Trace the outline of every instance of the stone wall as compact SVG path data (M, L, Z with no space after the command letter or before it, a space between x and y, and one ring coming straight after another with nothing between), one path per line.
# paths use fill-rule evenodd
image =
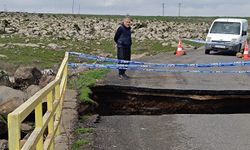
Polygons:
M25 36L30 37L38 37L40 38L51 37L55 39L73 39L80 40L103 39L113 39L114 34L116 30L121 22L121 19L95 17L91 17L75 15L64 15L42 14L18 13L10 13L0 12L0 19L1 22L0 27L0 34L8 34ZM193 38L204 39L206 35L206 31L210 25L205 22L194 23L190 22L183 22L152 20L135 20L134 18L132 27L133 29L133 33L132 35L135 40L140 41L147 40L145 39L151 40L168 41L177 40L179 36L189 38Z

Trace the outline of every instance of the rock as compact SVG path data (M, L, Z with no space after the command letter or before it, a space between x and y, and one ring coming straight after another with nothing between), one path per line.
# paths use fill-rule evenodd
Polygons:
M0 26L0 34L2 34L6 33L6 27L8 27L10 23L5 19L1 21Z
M81 32L81 28L77 25L79 24L74 24L73 28L79 33L80 30Z
M37 92L41 89L41 87L37 85L30 85L26 90L27 98L30 98L31 97Z
M112 40L115 32L120 24L120 19L116 19L93 17L78 17L70 15L64 15L58 16L42 14L20 13L11 13L5 12L1 15L0 30L0 34L8 33L11 35L15 35L27 37L30 39L34 37L45 38L49 37L53 39L66 40L72 40L81 41L102 39L107 40ZM157 40L167 42L174 40L180 35L187 38L198 38L204 39L206 35L206 31L209 27L211 21L194 23L196 22L179 22L175 21L151 20L138 20L134 19L132 27L133 37L136 41L153 40ZM51 42L47 47L54 49L60 49L63 47ZM25 40L25 43L29 43L29 40ZM9 35L0 35L2 37Z
M48 43L48 47L52 49L58 49L60 47L58 45L54 43L50 43L49 45Z
M11 86L11 83L9 79L9 75L7 74L8 73L2 70L0 70L0 85Z
M8 148L8 141L4 139L1 139L0 142L0 150L7 150Z
M15 86L21 88L26 88L30 85L35 84L33 85L37 85L39 84L39 80L42 76L42 74L40 70L35 67L19 67L14 74L15 82Z
M170 44L166 43L162 43L162 46L168 46Z
M25 43L29 43L31 41L29 39L25 39Z
M53 69L45 69L41 71L43 75L55 75L55 71L54 73Z
M41 79L40 80L39 85L42 87L44 87L49 83L55 79L55 76L50 76L52 75L46 76L48 75L43 75Z
M7 44L1 44L0 42L0 47L2 47L2 48L7 46Z
M11 43L12 45L17 46L24 47L28 47L39 48L39 45L38 44L28 43L27 44L23 43Z
M2 103L9 99L17 97L22 98L20 99L24 100L26 99L26 95L23 91L14 89L6 86L0 86L0 106L1 104Z
M26 94L23 92L22 91L13 89L9 87L4 86L0 86L0 115L5 115L5 116L23 103L26 99Z
M6 101L6 102L1 103L0 110L0 115L6 116L13 111L23 103L24 103L24 100L23 99L18 97L13 97L15 98L11 98L7 100Z
M22 123L21 126L21 131L27 134L28 133L30 133L34 128L28 124L26 123Z
M237 58L242 58L243 54L239 52L237 52L236 55Z
M144 53L140 54L133 54L131 55L131 59L138 59L143 57L147 55L149 53Z
M9 76L9 80L11 83L12 84L16 83L15 82L14 76Z
M7 59L9 58L5 55L0 54L0 58L7 58ZM1 47L1 46L0 45L0 47Z

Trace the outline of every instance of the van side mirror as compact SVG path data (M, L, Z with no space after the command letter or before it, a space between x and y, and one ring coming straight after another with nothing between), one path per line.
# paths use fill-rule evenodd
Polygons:
M242 36L243 36L247 35L247 31L242 31Z
M207 30L204 32L208 33L209 31L209 29L205 29Z

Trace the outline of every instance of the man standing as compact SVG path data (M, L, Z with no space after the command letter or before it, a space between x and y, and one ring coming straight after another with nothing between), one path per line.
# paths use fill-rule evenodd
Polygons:
M114 40L116 44L117 48L117 58L120 60L130 60L131 58L131 47L132 43L131 34L131 19L129 17L125 17L122 24L121 25L117 30L114 37ZM129 75L128 77L125 73L126 69L119 69L119 79L129 79Z

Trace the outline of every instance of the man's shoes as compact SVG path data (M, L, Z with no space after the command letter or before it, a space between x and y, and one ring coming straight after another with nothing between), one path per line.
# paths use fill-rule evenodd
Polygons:
M124 79L129 79L130 77L125 74L122 75Z
M123 79L123 75L119 75L118 77L121 81Z
M130 77L125 74L121 74L117 77L120 79L126 79L126 80L130 78Z

